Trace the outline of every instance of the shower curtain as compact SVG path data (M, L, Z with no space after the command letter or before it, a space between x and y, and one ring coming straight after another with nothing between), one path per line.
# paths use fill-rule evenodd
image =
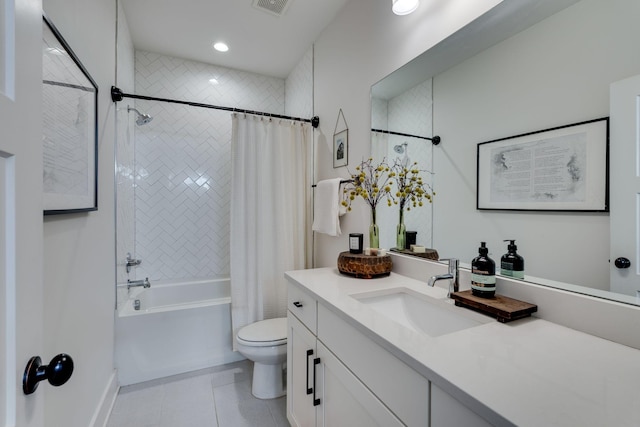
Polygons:
M230 255L232 310L232 320L234 335L241 327L259 320L286 316L287 298L285 271L306 268L311 239L311 163L312 159L311 128L309 124L240 114L232 114L232 154Z

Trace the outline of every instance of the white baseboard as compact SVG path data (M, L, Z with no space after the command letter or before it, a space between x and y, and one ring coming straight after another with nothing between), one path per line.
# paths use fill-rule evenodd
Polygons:
M119 390L119 386L117 380L117 371L114 369L106 386L98 406L95 411L91 421L88 427L106 427L107 423L115 402Z

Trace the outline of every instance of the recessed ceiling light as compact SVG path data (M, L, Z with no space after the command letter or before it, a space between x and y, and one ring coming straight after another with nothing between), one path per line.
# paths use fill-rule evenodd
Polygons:
M419 0L392 0L392 11L397 15L405 15L409 14L413 12L418 8L419 4Z
M213 85L218 85L219 83L219 82L216 78L213 78L209 79L209 82Z
M219 51L220 52L226 52L230 49L229 48L225 43L221 42L216 42L213 46L215 50Z

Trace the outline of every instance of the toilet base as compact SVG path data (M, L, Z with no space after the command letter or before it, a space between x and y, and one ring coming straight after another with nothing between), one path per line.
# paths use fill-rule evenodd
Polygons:
M252 385L252 393L256 398L263 399L273 399L286 395L286 389L283 377L284 377L283 365L279 363L277 364L262 364L254 361Z

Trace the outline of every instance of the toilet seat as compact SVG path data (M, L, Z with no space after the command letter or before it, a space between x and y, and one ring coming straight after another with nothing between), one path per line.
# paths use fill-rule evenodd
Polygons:
M274 318L255 322L240 329L237 334L237 341L245 346L260 347L284 345L287 341L287 318Z

